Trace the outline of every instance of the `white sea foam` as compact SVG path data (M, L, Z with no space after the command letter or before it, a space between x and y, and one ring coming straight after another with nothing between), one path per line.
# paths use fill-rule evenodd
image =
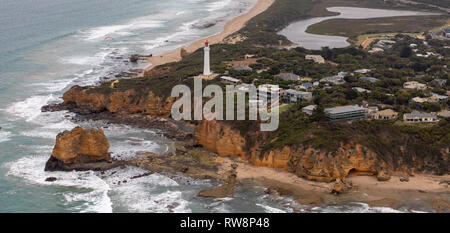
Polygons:
M120 33L128 33L137 30L147 28L158 28L163 26L165 22L164 21L154 20L146 18L139 18L124 24L96 27L82 32L83 36L86 40L97 40L104 39L109 36L113 37L116 35L120 35Z
M131 138L120 140L116 140L114 144L111 145L110 150L112 153L112 157L117 159L126 160L137 158L137 153L140 152L144 151L149 152L156 152L156 150L160 148L159 144L153 141L147 140L146 140L142 138L133 137L135 138Z
M108 51L102 51L92 56L84 56L78 55L80 56L75 56L67 57L62 59L61 62L69 64L82 65L98 65L102 62L103 62L106 57L110 54Z
M48 82L40 83L36 83L29 85L32 86L37 86L45 88L45 89L48 93L52 93L61 91L72 83L75 79L76 78L69 78L67 79L63 79L53 80Z
M72 203L76 201L80 201L84 204L74 207L73 211L88 212L112 212L112 203L108 195L110 188L106 182L101 179L92 171L86 172L45 172L44 170L45 164L48 158L48 155L37 155L24 157L16 161L8 163L5 165L10 168L6 175L11 176L22 177L32 184L45 185L50 185L88 189L93 190L86 193L76 190L67 191L63 193L65 198L68 203ZM49 177L54 177L58 179L53 182L46 182L45 179ZM43 148L43 151L47 150L49 148Z
M211 12L213 11L217 11L222 9L226 6L230 4L233 1L231 0L222 0L214 2L213 2L206 5L206 9Z
M105 174L105 180L113 190L111 198L115 201L115 205L119 206L123 211L138 212L154 212L158 213L167 212L190 212L187 201L182 198L182 192L178 190L166 190L172 187L175 188L179 186L177 182L165 176L159 174L155 174L133 179L129 178L149 172L147 170L132 167L128 167L124 169L113 169ZM126 179L126 183L122 182Z
M155 48L163 47L165 45L169 43L180 42L187 42L197 38L197 37L199 33L198 29L192 28L194 27L192 26L201 21L199 20L193 20L195 21L186 22L179 26L176 32L170 34L170 35L159 37L155 39L146 41L145 44L144 49L147 50L151 50Z
M67 111L60 111L58 112L42 112L33 118L32 122L36 124L41 125L41 127L35 128L21 132L21 135L32 137L45 138L52 139L56 138L57 134L65 130L71 130L78 125L69 120L70 117L74 116L74 114Z
M0 130L0 143L4 142L9 141L11 136L11 132Z
M312 208L313 211L319 211L325 213L402 213L402 211L397 210L387 207L370 207L368 204L364 203L357 202L353 202L348 205L331 206L323 207L325 208L319 207Z
M257 203L256 204L256 205L262 207L265 211L267 213L286 213L286 211L282 210L277 208L271 207L270 206Z
M58 97L54 95L50 94L51 95L39 95L30 97L23 101L17 102L13 104L6 109L7 112L19 117L23 118L27 121L32 121L36 118L41 114L41 107L49 103L49 102L53 102L60 101Z

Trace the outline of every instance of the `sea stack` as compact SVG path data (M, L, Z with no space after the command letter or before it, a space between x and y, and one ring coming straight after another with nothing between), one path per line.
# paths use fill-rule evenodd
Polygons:
M85 130L79 126L69 131L65 131L57 135L56 142L52 154L45 167L45 171L70 171L74 170L78 171L93 170L107 170L119 165L119 161L112 161L109 151L109 143L102 129L89 129Z

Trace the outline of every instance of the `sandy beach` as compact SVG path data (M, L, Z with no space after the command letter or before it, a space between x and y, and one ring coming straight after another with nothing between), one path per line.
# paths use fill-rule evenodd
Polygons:
M218 34L205 38L199 40L192 43L184 48L187 53L191 53L204 46L204 43L207 39L211 45L216 44L222 42L227 37L243 28L248 21L266 10L273 4L275 0L258 0L254 7L247 12L239 16L234 18L226 23L222 32ZM181 55L180 53L182 48L178 48L178 49L162 54L151 56L153 57L148 58L148 62L152 64L145 70L150 70L156 66L181 60Z
M318 206L322 204L336 204L348 202L365 202L372 206L384 206L394 208L405 203L413 203L420 202L425 203L434 198L441 196L448 196L449 191L448 184L440 184L441 181L446 181L450 180L450 175L438 176L423 174L415 174L415 176L409 178L409 182L401 182L398 176L392 176L389 181L381 182L377 180L375 176L351 176L346 179L346 183L352 183L353 187L346 193L338 196L331 194L333 183L317 182L307 180L299 177L292 173L282 170L263 167L256 167L238 158L217 157L217 162L221 163L220 171L225 172L234 163L238 164L237 173L237 178L242 181L247 180L255 181L263 185L269 189L276 190L278 194L290 196L300 204Z

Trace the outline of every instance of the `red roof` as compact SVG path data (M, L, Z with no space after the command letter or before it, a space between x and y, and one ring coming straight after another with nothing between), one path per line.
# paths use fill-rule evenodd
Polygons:
M204 43L207 45L210 43L207 41Z

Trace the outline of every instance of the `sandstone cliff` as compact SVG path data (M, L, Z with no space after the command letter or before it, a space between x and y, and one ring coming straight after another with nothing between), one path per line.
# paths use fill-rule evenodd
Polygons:
M112 160L109 151L109 143L102 129L89 129L85 130L81 127L77 127L72 130L63 132L57 135L56 142L50 158L46 164L45 171L59 171L82 170L106 170L118 165L117 163Z
M107 92L91 91L92 87L82 87L75 85L63 95L64 105L75 105L78 113L92 113L106 111L113 113L122 112L133 114L136 113L160 116L169 116L171 111L171 107L174 100L172 97L162 98L151 93L145 94L139 93L135 89L130 89L122 91L115 91Z
M287 170L307 179L317 181L330 182L339 178L343 179L350 174L361 175L376 175L380 181L388 180L392 174L414 175L415 170L437 172L441 169L448 173L448 149L442 149L439 155L425 155L411 147L398 145L392 153L383 154L361 143L353 141L342 142L336 150L322 149L306 144L289 145L262 151L263 144L269 140L256 133L248 137L241 136L240 132L223 122L209 121L203 121L195 128L195 139L197 144L222 156L239 156L257 166L262 166ZM447 168L436 168L441 163L447 164Z

